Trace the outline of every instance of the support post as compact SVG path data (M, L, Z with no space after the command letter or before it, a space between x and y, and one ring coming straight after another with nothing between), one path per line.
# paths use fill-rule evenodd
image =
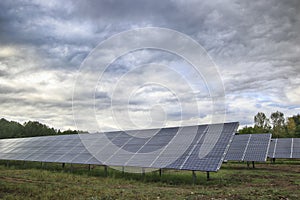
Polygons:
M65 163L62 163L62 167L64 170L65 166Z
M146 169L142 168L142 178L144 181L145 177L145 170Z
M253 168L255 168L255 162L253 160L252 163Z
M207 181L211 180L210 179L210 175L208 170L207 172Z
M196 177L197 179L195 171L193 169L192 174L192 178L193 184L196 184Z
M160 179L162 176L162 169L160 167L159 172Z
M92 170L91 169L91 165L89 163L88 167L88 171Z
M108 176L108 172L106 164L104 167L105 175L106 176Z
M71 162L71 172L73 172L73 164Z

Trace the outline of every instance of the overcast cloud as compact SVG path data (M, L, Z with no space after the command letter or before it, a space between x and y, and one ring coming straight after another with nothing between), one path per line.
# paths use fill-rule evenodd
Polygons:
M204 47L217 66L225 88L226 108L226 121L239 121L241 125L252 125L254 115L261 111L268 115L278 110L289 116L300 112L300 0L235 1L231 0L187 1L180 0L160 1L143 1L135 0L123 1L109 0L67 1L53 0L18 1L2 0L0 5L0 117L21 122L36 120L59 129L77 129L73 119L72 104L73 88L82 62L98 44L113 35L133 28L158 27L173 29L187 35ZM205 85L205 80L194 74L191 66L181 58L166 52L155 50L142 50L126 54L110 65L101 81L94 85L96 101L95 112L85 117L86 121L96 117L99 125L104 131L119 128L135 128L167 126L211 122L212 105L210 95ZM79 99L73 101L83 108L94 103L94 99L84 99L85 91L81 90ZM124 118L126 127L119 127L112 115L112 103L117 116L117 121ZM152 81L168 80L167 86L145 84L147 78ZM145 65L152 63L169 67L162 69ZM94 127L87 126L83 129L94 131ZM116 83L123 86L115 90ZM195 112L195 105L197 105L199 112Z

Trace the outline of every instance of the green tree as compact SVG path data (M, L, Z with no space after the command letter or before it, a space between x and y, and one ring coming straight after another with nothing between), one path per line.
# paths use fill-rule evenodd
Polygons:
M271 117L271 121L273 126L272 129L273 127L273 137L275 138L280 137L284 137L285 133L285 121L284 114L281 112L277 111L273 113L272 112L270 119Z
M258 112L257 115L254 116L254 121L255 125L254 126L255 132L260 133L264 133L269 132L271 127L270 126L270 122L269 120L263 112Z
M294 135L295 137L299 137L300 139L300 114L299 114L292 116L293 119L296 127L295 128L295 134Z
M58 133L52 128L50 128L46 125L36 121L29 121L24 124L24 133L26 137L38 136L55 135Z
M45 136L50 135L71 134L75 134L82 133L82 131L68 130L62 132L62 131L51 128L46 125L41 123L37 121L29 121L24 123L23 125L17 122L7 120L3 118L1 119L0 120L0 139L9 138L24 137Z
M23 134L23 126L17 122L11 121L5 120L7 119L2 118L1 120L0 118L0 138L6 138L21 137Z
M60 134L66 135L67 133L67 135L72 134L77 134L79 133L75 130L69 130L71 129L64 131Z
M295 135L296 129L296 125L295 121L293 117L289 117L288 119L287 117L287 121L286 126L288 135L292 137Z
M249 126L250 127L246 126L245 127L239 130L239 134L252 134L256 131L255 130L253 127Z

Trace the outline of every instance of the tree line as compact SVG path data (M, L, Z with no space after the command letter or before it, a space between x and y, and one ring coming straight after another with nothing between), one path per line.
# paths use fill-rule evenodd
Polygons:
M300 138L300 114L285 118L282 112L277 111L271 114L269 118L262 112L258 112L254 117L254 126L247 126L239 130L239 134L245 134L268 133L272 133L273 138L296 137ZM82 131L70 130L63 131L48 127L48 126L37 121L28 121L23 124L13 121L9 121L3 118L0 121L0 139L9 138L29 137L40 136L58 135L71 134L75 134L82 133Z
M0 120L0 139L9 138L29 137L40 136L58 135L71 134L78 134L79 131L74 130L70 130L62 131L51 128L46 125L36 121L30 121L26 122L23 124L13 121L9 121L3 118L1 119Z
M295 116L285 118L284 114L281 112L277 111L273 113L272 113L269 118L262 112L258 112L254 117L254 126L247 126L242 129L238 130L240 134L246 134L265 133L272 133L272 137L275 138L285 138L296 137L300 137L300 114L294 115Z

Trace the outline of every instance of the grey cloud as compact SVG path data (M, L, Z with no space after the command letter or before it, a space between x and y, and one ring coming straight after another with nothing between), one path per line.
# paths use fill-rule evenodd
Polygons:
M0 94L13 94L17 95L21 94L28 93L36 92L37 90L34 88L19 88L15 87L7 86L0 85Z
M63 123L68 127L72 125L69 109L73 86L76 79L74 74L88 54L97 44L115 33L137 27L156 26L174 29L184 33L193 38L203 46L218 65L228 99L228 119L237 120L245 124L250 124L252 120L251 116L261 109L267 113L274 109L282 109L288 113L293 114L290 108L297 108L299 100L293 94L291 102L285 103L289 90L296 91L300 80L300 34L300 2L296 0L282 1L278 0L256 1L183 1L179 0L161 1L140 1L136 0L124 1L98 1L94 0L86 1L72 0L64 1L13 1L5 0L0 2L0 55L2 47L9 46L19 50L19 54L8 57L0 56L0 81L7 83L0 89L0 93L7 95L1 97L5 103L0 105L19 108L20 112L7 111L3 113L8 117L18 118L23 106L36 107L40 111L23 110L26 116L43 118L47 121L54 120L57 125L64 127L62 120L57 120L50 114L44 114L46 109L52 112L57 112L69 119ZM168 65L176 63L180 66L186 67L185 63L175 56L159 52L151 54L146 51L135 54L135 59L122 57L107 69L107 85L115 85L114 81L123 74L132 71L132 76L129 84L135 85L143 82L143 77L157 75L152 71L133 71L133 66L155 62L159 62ZM194 85L195 91L188 91L174 80L173 84L184 97L182 101L189 103L193 97L205 106L210 99L208 92L205 88L205 84L201 80ZM99 91L96 95L98 101L97 108L99 112L106 111L110 106L110 92ZM16 84L30 74L43 73L43 77L50 73L49 79L35 84L34 80L29 80L26 86ZM83 91L79 91L81 102L75 97L74 101L84 108L94 102ZM150 102L139 99L133 99L130 103L132 110L143 111L141 106ZM118 111L122 111L122 105L127 104L123 97L127 95L125 87L119 99L115 99ZM160 104L176 104L175 98L162 98ZM190 71L185 69L180 72L182 77L190 78L186 71ZM162 73L159 78L171 79L173 78ZM53 94L53 98L48 100L47 91ZM22 94L22 97L14 98L12 94ZM175 112L169 116L177 121ZM206 119L209 114L203 114L199 118ZM190 118L195 117L189 113L185 114ZM104 125L111 128L111 124ZM97 68L93 71L97 74ZM153 95L158 99L161 97Z
M128 23L141 21L148 21L152 23L158 22L156 20L158 16L165 14L171 14L165 10L169 10L176 11L178 10L177 6L170 1L145 1L131 0L127 1L105 0L100 3L96 0L92 0L87 3L80 1L75 1L76 3L75 13L80 17L87 17L98 20L99 19L107 20L109 22L114 22L118 24L120 23L120 19L123 19L124 21L128 21ZM171 15L175 17L175 13Z
M6 96L2 95L0 99L1 99L1 103L3 106L12 107L16 106L21 108L20 109L22 110L22 107L26 107L29 106L34 108L35 107L37 111L47 111L47 109L55 108L56 109L60 109L58 108L64 109L69 108L71 111L72 106L72 102L71 101L67 101L61 102L63 101L47 100L42 100L42 99L31 101L33 100L28 99L25 97L19 96L19 95L15 93L8 96Z
M2 70L0 70L0 77L3 77L8 75L8 73L6 71Z

